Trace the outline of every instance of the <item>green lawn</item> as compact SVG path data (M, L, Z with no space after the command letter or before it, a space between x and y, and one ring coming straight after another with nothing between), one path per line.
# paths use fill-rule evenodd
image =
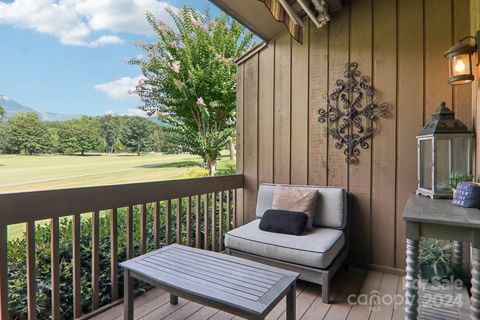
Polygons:
M93 154L85 156L45 155L32 156L18 155L0 155L0 193L5 193L79 187L152 181L168 180L196 176L200 170L201 158L196 156L186 155L166 155L150 153L140 156L129 154ZM218 165L218 170L220 174L233 170L235 164L224 155ZM9 226L9 237L20 237L24 229L24 224Z

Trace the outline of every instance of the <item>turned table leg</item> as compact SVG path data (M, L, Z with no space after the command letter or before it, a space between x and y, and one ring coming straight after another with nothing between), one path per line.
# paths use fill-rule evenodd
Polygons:
M419 266L418 262L419 240L415 240L407 239L406 246L406 272L407 270L406 279L405 302L405 320L416 320L418 313L418 282Z
M480 319L480 248L472 247L472 256L471 260L472 266L472 272L471 285L472 283L471 292L471 318L476 320Z
M453 255L452 259L453 269L456 279L457 278L463 279L463 270L462 272L463 266L463 245L462 241L454 241L453 246Z

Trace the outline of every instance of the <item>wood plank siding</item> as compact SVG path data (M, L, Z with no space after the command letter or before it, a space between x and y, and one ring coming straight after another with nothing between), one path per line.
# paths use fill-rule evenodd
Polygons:
M476 133L480 132L480 121L479 123L480 115L480 83L479 79L480 75L480 67L477 67L477 73L474 81L472 87L471 97L472 101L472 122ZM475 34L476 30L480 30L480 0L470 0L470 13L471 21L470 26L471 26L469 34ZM479 169L480 167L480 139L477 138L476 141L476 174L479 175L480 173Z
M477 119L480 108L472 107L472 101L478 93L472 93L471 85L453 87L448 85L447 61L442 53L462 36L470 34L473 28L468 13L480 6L480 0L355 0L333 15L327 27L320 29L307 23L304 32L304 45L298 45L286 32L244 59L239 60L238 79L238 173L245 174L245 190L237 198L238 220L248 222L255 218L255 195L259 183L266 182L341 186L352 192L355 197L352 214L351 260L362 264L402 269L405 264L404 226L401 215L409 193L416 190L416 135L441 101L445 101L468 126L472 129L474 114ZM361 151L359 165L347 165L343 151L335 148L334 140L326 134L331 124L318 122L318 110L325 107L327 95L333 88L337 79L343 78L345 63L358 62L362 75L369 76L374 87L378 90L380 101L390 103L390 116L380 121L380 128L369 149Z

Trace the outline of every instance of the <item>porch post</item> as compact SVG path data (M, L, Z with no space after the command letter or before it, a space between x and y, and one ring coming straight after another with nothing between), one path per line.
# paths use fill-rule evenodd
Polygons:
M471 319L476 320L480 319L480 231L474 230L471 244L472 246L472 255L471 260L472 266L471 285Z

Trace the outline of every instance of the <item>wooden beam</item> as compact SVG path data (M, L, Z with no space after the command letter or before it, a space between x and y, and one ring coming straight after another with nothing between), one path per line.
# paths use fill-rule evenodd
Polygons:
M199 178L115 185L92 187L87 187L53 190L0 194L0 202L2 206L0 210L0 226L60 217L71 212L80 212L85 213L97 210L107 210L113 208L127 207L133 204L146 203L196 195L233 189L243 189L243 175L239 175Z
M317 19L315 15L312 11L304 1L305 0L296 0L302 8L312 21L317 27L318 28L322 27L322 25Z
M295 23L303 28L304 28L304 25L300 18L285 0L277 0L291 18L295 21Z

